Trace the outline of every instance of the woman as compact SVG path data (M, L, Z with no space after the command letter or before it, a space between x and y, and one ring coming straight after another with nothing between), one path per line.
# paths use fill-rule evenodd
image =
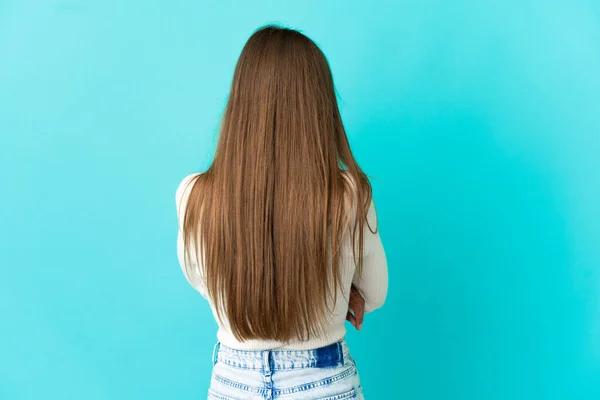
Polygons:
M355 363L344 340L346 316L360 329L360 323L349 313L349 298L353 285L364 299L364 311L369 312L381 306L387 294L387 269L385 253L379 236L370 183L352 155L339 112L331 73L326 58L313 41L295 30L269 26L256 31L244 46L236 67L213 162L205 173L188 175L180 184L176 194L180 227L178 241L179 260L189 282L209 302L219 326L214 353L209 399L340 399L363 398Z

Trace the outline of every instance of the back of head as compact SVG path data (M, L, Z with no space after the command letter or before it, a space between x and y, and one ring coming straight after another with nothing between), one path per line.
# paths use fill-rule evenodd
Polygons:
M327 312L328 297L337 292L340 274L339 248L344 234L349 229L359 242L356 257L359 269L362 255L362 229L371 195L370 183L352 155L338 108L332 76L327 60L315 43L297 30L268 26L255 32L246 43L238 60L222 124L214 160L208 170L197 178L190 194L184 219L184 241L187 247L198 246L209 296L217 306L219 316L227 318L233 334L240 340L261 339L285 341L318 335ZM351 219L347 194L351 192L356 205Z

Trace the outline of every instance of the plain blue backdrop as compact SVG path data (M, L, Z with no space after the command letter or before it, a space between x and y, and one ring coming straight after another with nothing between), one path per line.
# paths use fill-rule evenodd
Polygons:
M176 261L175 187L186 174L204 169L210 161L235 62L246 39L260 25L275 21L301 29L321 46L332 66L343 116L353 149L364 170L371 175L390 272L390 291L385 308L367 316L362 332L351 332L347 337L358 363L367 399L534 399L600 399L600 4L595 0L424 1L231 1L0 0L0 399L195 399L206 397L216 330L208 305L187 284Z

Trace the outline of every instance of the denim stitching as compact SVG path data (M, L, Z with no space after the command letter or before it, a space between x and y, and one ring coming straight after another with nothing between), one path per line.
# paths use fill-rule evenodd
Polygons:
M352 389L351 391L341 394L321 399L322 400L344 400L348 399L357 398L357 391L356 389Z
M330 385L351 375L356 371L355 367L351 365L351 367L340 373L331 377L324 379L293 387L284 389L275 390L275 394L278 395L288 394L295 393L329 385Z
M214 398L218 400L235 400L231 398L223 396L217 393L211 389L209 389L208 393L209 397Z
M266 394L267 390L263 388L256 387L242 384L232 381L217 374L213 373L214 379L223 384L240 390L255 393L262 394L260 395Z
M229 366L230 366L241 369L257 371L262 371L262 367L260 366L257 367L246 364L237 363L237 362L226 359L220 359L221 362Z

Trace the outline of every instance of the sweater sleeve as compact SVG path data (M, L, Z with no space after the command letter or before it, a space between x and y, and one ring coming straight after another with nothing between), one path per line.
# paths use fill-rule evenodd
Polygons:
M386 256L380 236L374 200L372 200L369 207L367 216L368 224L363 225L363 236L364 240L363 257L363 266L361 275L355 271L352 283L355 285L365 300L365 312L370 312L381 307L384 303L387 296L388 288L388 272ZM371 230L375 230L374 234Z
M185 209L192 187L192 181L199 174L192 174L185 177L178 186L176 193L176 202L178 222L177 250L178 260L183 273L189 284L204 297L207 298L207 294L206 287L202 278L202 267L198 264L195 250L191 248L190 255L190 263L188 264L185 258L183 231L183 225L185 213Z

